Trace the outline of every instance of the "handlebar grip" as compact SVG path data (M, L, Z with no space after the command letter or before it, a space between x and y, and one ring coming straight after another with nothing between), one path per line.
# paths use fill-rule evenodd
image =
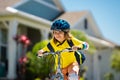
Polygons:
M78 50L81 50L81 48L78 48Z

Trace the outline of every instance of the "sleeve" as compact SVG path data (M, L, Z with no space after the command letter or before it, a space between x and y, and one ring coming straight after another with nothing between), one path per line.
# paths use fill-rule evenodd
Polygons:
M87 50L89 48L89 44L86 42L79 40L78 39L73 37L72 40L74 44L74 45L79 47L83 50Z
M42 50L45 51L49 52L50 51L46 45Z
M41 50L45 51L50 52L49 48L48 47L49 43L51 44L52 44L53 40L52 38L50 41L43 49Z
M89 48L89 44L87 42L83 42L83 49L86 50Z

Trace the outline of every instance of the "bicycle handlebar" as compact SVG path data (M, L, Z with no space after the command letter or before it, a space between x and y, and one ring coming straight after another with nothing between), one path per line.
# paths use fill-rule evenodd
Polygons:
M76 51L72 50L72 48L67 48L59 51L53 52L46 52L48 51L43 52L43 56L45 56L51 54L55 55L56 54L60 54L62 52L74 52ZM39 57L43 57L38 55L38 53L36 56ZM78 50L81 50L81 48L78 48Z

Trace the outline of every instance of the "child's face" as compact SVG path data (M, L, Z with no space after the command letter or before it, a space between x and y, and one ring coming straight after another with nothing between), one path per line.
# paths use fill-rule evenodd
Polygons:
M63 31L59 31L55 30L53 32L53 36L56 37L54 38L61 42L65 40L64 32Z

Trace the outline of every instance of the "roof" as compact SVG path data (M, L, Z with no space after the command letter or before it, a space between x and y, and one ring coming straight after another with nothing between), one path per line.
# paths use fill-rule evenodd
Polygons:
M60 18L63 19L67 20L70 24L72 27L76 22L80 21L78 20L82 18L80 17L82 17L88 12L86 11L82 11L78 12L66 12L57 18L60 19Z
M41 17L48 20L52 21L53 20L57 17L62 13L65 11L61 8L63 7L59 5L62 5L58 2L60 1L46 0L8 0L10 1L6 0L2 0L0 3L0 14L2 15L6 15L4 14L8 15L9 14L6 10L7 7L11 7L16 9L27 13L30 14L40 17Z
M13 5L21 1L22 0L4 0L0 1L0 13L2 13L6 12L6 7L8 7Z
M113 48L117 45L107 40L103 39L97 38L87 35L86 34L87 38L89 38L92 42L93 40L93 44L94 43L96 47L101 47L99 46L104 47L102 46Z
M48 20L52 21L53 20L61 14L62 12L63 11L59 10L59 8L51 3L48 2L43 0L28 0L26 1L25 1L21 4L14 6L15 9L22 11L26 13L31 14L36 16L41 17Z

